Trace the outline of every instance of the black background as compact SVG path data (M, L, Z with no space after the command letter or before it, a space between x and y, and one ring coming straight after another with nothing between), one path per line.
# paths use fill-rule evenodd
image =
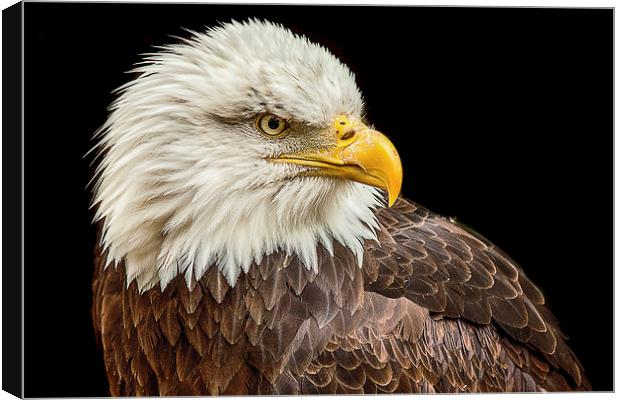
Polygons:
M59 4L25 3L25 392L27 396L106 396L107 390L101 355L96 346L90 318L92 254L95 232L91 225L90 194L85 188L89 177L89 159L82 158L91 145L90 136L105 120L112 90L130 78L125 72L155 45L176 41L168 35L187 36L182 27L197 30L231 18L242 20L253 16L281 22L327 46L354 70L366 101L369 119L392 138L401 155L405 169L403 194L441 214L455 217L476 229L510 254L542 288L596 390L612 390L613 225L612 10L355 7L245 6L138 4Z

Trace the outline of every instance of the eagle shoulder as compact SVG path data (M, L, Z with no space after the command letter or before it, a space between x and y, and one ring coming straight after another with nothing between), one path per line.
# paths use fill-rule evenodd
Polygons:
M377 242L367 242L367 255L364 265L365 290L395 298L404 297L429 310L435 321L456 319L469 322L477 329L484 330L488 326L495 327L505 346L517 349L508 352L515 361L521 363L522 349L539 359L535 362L548 364L545 368L552 371L557 370L571 378L571 386L590 388L580 363L566 343L567 338L559 328L558 322L546 304L543 294L527 276L516 262L485 238L469 228L433 213L427 209L400 197L393 208L380 210L377 215L380 225Z
M264 258L231 286L217 268L209 268L200 280L188 283L180 275L162 290L158 286L141 293L134 281L127 283L124 264L106 266L100 247L96 251L93 317L102 348L112 395L163 395L337 393L364 393L567 390L589 388L581 366L567 344L541 294L516 264L484 238L405 200L399 200L394 208L379 211L379 243L367 242L362 269L351 251L337 242L331 251L318 246L318 271L308 270L298 258L280 251Z

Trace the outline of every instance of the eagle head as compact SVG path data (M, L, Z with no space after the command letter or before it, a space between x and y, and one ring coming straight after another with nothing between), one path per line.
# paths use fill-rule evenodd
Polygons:
M100 158L94 189L95 220L102 223L101 243L110 263L125 262L128 284L135 279L141 291L160 284L162 289L177 275L199 279L209 267L218 267L232 286L241 272L278 250L299 258L308 269L317 269L317 246L322 245L331 252L335 240L350 249L360 264L363 258L363 241L376 238L375 208L382 205L383 190L391 206L400 191L402 170L398 154L389 139L364 123L362 97L350 70L324 48L275 24L253 20L225 24L150 54L133 71L140 76L119 88L119 96L111 107L108 119L96 135Z

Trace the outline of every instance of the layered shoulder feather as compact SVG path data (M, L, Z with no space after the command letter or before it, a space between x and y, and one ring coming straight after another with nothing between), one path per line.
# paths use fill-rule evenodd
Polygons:
M589 387L581 365L566 343L567 338L560 330L558 322L547 305L543 294L527 276L519 265L501 250L471 228L437 215L424 208L401 197L392 209L380 209L378 216L381 228L378 242L368 242L367 247L369 254L364 265L365 279L365 289L393 298L404 297L429 310L434 320L453 319L466 321L478 330L490 325L496 328L504 346L518 346L521 353L537 357L539 361L548 364L545 368L550 372L558 371L567 377L566 384L570 387Z

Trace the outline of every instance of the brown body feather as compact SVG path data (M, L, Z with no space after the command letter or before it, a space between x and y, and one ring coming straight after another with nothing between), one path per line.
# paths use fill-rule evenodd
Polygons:
M333 257L323 248L318 249L319 273L308 271L297 258L279 253L266 257L230 287L216 268L210 268L203 278L188 285L182 277L176 277L162 292L158 286L140 294L134 281L127 287L123 265L105 268L105 257L97 252L94 289L93 319L102 347L112 396L173 395L451 392L490 391L561 391L590 389L581 365L566 343L557 322L545 304L543 295L512 260L482 237L401 198L393 208L379 210L379 243L367 241L363 267L359 269L352 252L336 244Z

